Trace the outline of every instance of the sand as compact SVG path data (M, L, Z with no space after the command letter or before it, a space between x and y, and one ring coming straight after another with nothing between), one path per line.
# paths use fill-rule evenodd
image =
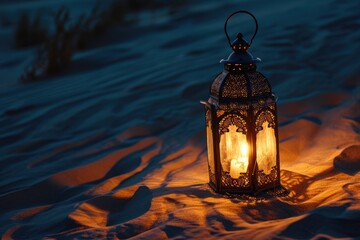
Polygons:
M360 239L360 63L357 59L360 52L360 28L359 2L350 0L322 1L242 1L215 1L195 1L174 15L156 15L136 26L122 27L100 38L90 49L76 53L72 67L60 75L49 77L39 82L23 84L16 79L33 56L32 49L17 50L11 47L12 27L1 26L0 87L0 235L4 239L278 239ZM217 62L230 54L222 27L224 20L235 9L245 9L255 13L259 22L259 31L250 52L262 60L257 69L268 77L278 98L281 172L281 183L290 193L284 196L264 197L246 196L235 198L214 193L207 184L208 180L204 110L198 100L208 99L208 88L213 78L223 67ZM0 12L11 16L24 6L34 10L46 3L36 0L32 5L24 1L0 2ZM251 20L245 16L235 18L229 29L233 36L240 30L249 37L253 27ZM90 10L93 3L62 1L78 12Z

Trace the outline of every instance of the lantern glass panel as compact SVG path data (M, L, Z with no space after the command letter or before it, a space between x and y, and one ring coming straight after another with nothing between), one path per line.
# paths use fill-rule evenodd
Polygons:
M246 173L248 168L249 162L249 153L246 135L242 133L237 131L238 127L232 124L228 126L228 132L223 133L220 138L220 155L222 170L225 172L229 172L232 178L238 178L240 175L240 173Z
M259 171L264 170L262 171L266 174L270 174L271 170L273 166L276 166L276 138L274 129L271 127L269 127L269 122L265 121L262 125L262 130L257 133L256 140L256 157L258 165Z
M207 128L206 126L207 138L208 156L209 167L211 172L211 173L215 173L214 160L214 153L213 142L213 138L211 122L212 121L208 121Z

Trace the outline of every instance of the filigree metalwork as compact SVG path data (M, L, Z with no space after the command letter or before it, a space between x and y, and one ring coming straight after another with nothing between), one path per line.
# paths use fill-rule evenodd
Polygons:
M253 108L253 116L256 116L257 115L259 111L263 110L263 105L259 102L254 103L252 104Z
M240 98L246 98L248 93L247 94L246 80L244 74L230 74L228 78L226 79L225 80L223 88L221 93L221 97L226 98L233 98L231 99Z
M254 70L235 70L229 72L225 71L218 75L213 82L211 86L210 93L218 102L219 105L235 103L247 103L257 101L259 97L264 98L271 97L271 87L268 81L265 76L258 72ZM232 67L239 68L244 66L239 64L226 64L225 67ZM228 108L232 108L232 106L227 106Z
M244 116L247 116L248 114L249 105L241 104L243 103L233 102L229 102L231 103L221 104L220 103L219 108L226 111L235 111L240 114Z
M254 111L254 115L255 117L258 113L260 111L264 110L269 109L273 111L275 111L276 107L275 106L276 103L274 99L273 98L269 98L267 99L261 99L257 102L252 104L253 106Z
M252 97L256 97L261 96L267 93L271 94L271 89L269 84L268 81L265 76L264 76L259 72L255 71L251 71L246 73L249 80L251 88L251 95Z
M232 178L228 172L222 172L221 181L223 186L224 185L225 187L238 188L245 188L250 186L250 181L247 173L241 173L239 177L240 178Z
M268 127L275 128L275 118L273 114L270 111L266 110L268 111L264 111L259 114L255 122L255 131L256 133L262 130L263 130L262 124L267 121L269 123L268 126Z
M224 69L230 72L235 72L246 71L255 70L256 68L256 64L232 64L228 63L224 65Z
M238 105L236 109L233 109L234 111L244 116L245 117L249 116L248 115L249 107L249 105L240 105L239 107Z
M247 134L246 121L239 116L234 114L229 114L220 121L219 128L219 133L220 135L226 132L230 132L229 131L228 127L231 125L235 125L237 128L237 132L242 132L240 133Z
M260 186L266 185L270 183L276 182L278 177L278 170L277 166L273 166L269 174L265 174L262 169L257 172L257 181Z
M219 96L220 88L222 84L222 83L228 74L229 73L223 72L221 73L216 77L211 86L210 93L212 95L218 98Z

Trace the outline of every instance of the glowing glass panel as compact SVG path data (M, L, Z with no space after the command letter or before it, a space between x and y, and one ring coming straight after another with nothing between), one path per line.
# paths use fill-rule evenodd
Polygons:
M257 133L256 140L256 157L258 165L259 170L263 170L265 174L269 174L273 166L276 166L276 143L275 132L273 128L267 126L269 124L266 120L262 125L263 130L262 130Z
M207 142L208 154L208 158L210 170L213 173L215 173L214 160L214 155L213 140L213 136L211 128L211 121L209 121L207 127L206 126L207 138Z
M220 136L220 152L221 164L223 171L228 172L232 178L238 178L240 175L240 173L246 173L248 168L249 162L249 157L248 145L246 135L241 133L242 132L237 132L237 127L234 125L230 125L228 128L229 132L226 132Z

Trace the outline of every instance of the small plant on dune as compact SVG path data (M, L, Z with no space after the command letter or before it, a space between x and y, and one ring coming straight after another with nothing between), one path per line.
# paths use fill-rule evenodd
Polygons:
M55 14L54 19L55 28L53 36L48 35L43 41L43 43L37 50L37 55L36 59L32 65L28 67L26 71L23 75L21 79L24 82L29 82L34 80L40 76L45 75L49 75L57 73L65 69L70 65L74 51L75 51L76 45L77 34L82 25L82 21L80 18L75 24L71 24L69 20L70 18L69 12L67 8L63 7Z
M70 66L74 52L79 49L85 49L89 41L94 36L94 26L96 26L97 5L95 5L92 12L89 17L82 15L74 22L71 21L70 12L66 7L61 7L54 16L54 29L52 34L48 34L40 40L41 45L37 47L36 57L32 64L28 66L20 79L22 82L26 83L34 81L44 76L58 74ZM19 35L28 36L28 17L24 15L21 26L19 29ZM35 26L38 24L32 24Z
M141 11L158 9L162 7L171 7L171 11L174 11L183 5L178 0L174 0L174 4L158 0L151 1L145 0L125 0L121 1L113 1L111 5L106 9L99 12L100 6L100 0L95 4L89 16L81 15L75 22L71 21L69 10L65 7L61 7L54 16L54 30L50 32L41 25L41 18L39 14L31 21L27 13L22 13L15 32L16 47L27 47L37 45L37 53L34 62L30 65L25 70L20 79L23 83L32 82L44 76L57 74L69 67L72 61L73 54L78 50L82 50L87 48L90 41L106 32L115 25L122 24L130 24L132 21L127 18L128 14Z
M65 8L61 8L57 13L55 17L55 24L56 28L54 36L48 38L44 47L44 55L47 60L46 73L51 74L55 73L67 67L71 63L72 56L74 49L73 45L76 31L78 27L78 25L73 26L69 25L69 11Z

